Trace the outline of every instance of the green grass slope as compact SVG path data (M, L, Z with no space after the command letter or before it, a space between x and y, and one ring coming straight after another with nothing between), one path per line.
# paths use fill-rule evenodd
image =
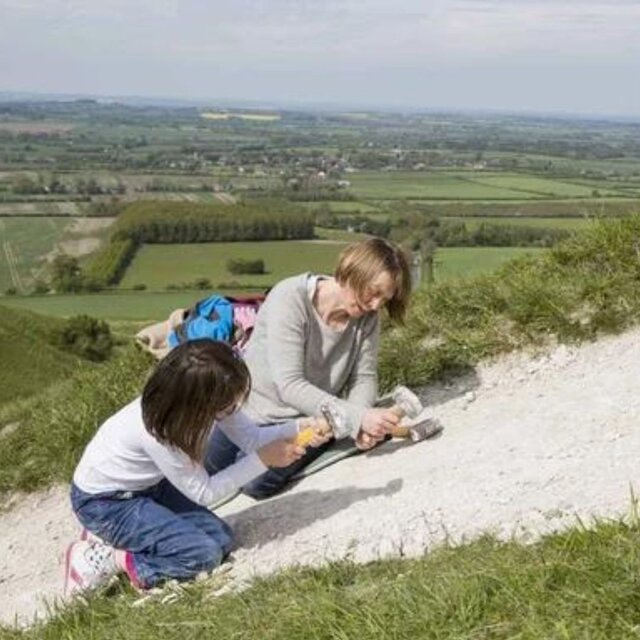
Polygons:
M417 560L384 560L361 566L345 561L317 569L292 570L256 582L249 590L216 598L212 594L221 584L214 579L185 586L169 604L161 596L135 608L130 605L140 596L125 588L110 598L91 597L87 605L79 604L59 613L52 621L22 632L6 629L2 636L8 640L109 640L116 638L143 640L196 639L201 638L263 640L366 640L407 639L434 640L509 639L530 640L579 638L590 639L637 638L640 621L640 592L637 585L640 572L640 531L637 524L601 523L591 531L579 526L567 533L551 535L534 545L500 544L488 537L458 548L443 548Z
M3 364L0 368L0 406L8 401L27 397L37 393L54 382L69 376L75 369L88 366L85 362L49 344L48 335L53 328L61 324L61 320L38 315L29 311L0 306L0 360Z
M78 369L66 379L27 401L8 404L0 409L0 494L15 489L32 490L57 482L70 480L74 469L87 443L104 420L140 393L145 376L151 363L150 356L131 346L117 356L99 366ZM3 434L1 428L9 424L16 426Z
M531 344L540 344L552 339L568 342L593 339L602 332L616 332L640 320L640 259L638 251L640 232L640 214L624 219L597 222L584 231L544 252L510 261L495 272L469 279L445 282L421 291L416 295L405 327L387 332L383 340L380 365L381 378L386 386L394 383L421 384L447 372L471 367L482 358Z

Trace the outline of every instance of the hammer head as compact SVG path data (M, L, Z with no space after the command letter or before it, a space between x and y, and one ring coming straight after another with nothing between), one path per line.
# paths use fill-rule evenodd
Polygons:
M339 437L346 433L347 429L346 416L342 410L336 405L330 402L325 402L320 407L320 412L322 416L327 422L335 437Z
M409 418L415 418L422 412L423 406L418 397L411 390L404 386L398 385L392 392L392 396L394 404L398 409L402 411L403 415Z
M442 424L436 419L432 417L418 417L413 425L409 429L409 436L414 443L419 442L440 433L443 429Z

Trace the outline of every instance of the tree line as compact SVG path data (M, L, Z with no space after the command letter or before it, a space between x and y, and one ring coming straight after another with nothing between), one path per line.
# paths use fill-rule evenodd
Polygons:
M129 205L118 218L113 236L131 238L140 243L176 243L303 239L313 238L314 229L314 216L285 202L273 200L254 200L232 205L161 201L140 201Z
M318 211L316 222L318 226L358 232L392 239L398 242L409 242L418 237L422 240L427 239L442 247L470 247L479 246L502 247L549 247L569 236L570 231L549 227L529 226L480 222L470 225L462 221L452 221L442 218L426 216L414 213L396 216L384 219L374 218L363 214L339 215L326 211Z
M81 269L76 260L67 257L54 262L52 283L57 291L75 292L80 291L94 291L119 282L141 244L251 241L314 238L314 217L312 213L301 211L286 202L263 200L231 205L162 201L138 201L127 206L117 219L109 243L90 260L85 268Z

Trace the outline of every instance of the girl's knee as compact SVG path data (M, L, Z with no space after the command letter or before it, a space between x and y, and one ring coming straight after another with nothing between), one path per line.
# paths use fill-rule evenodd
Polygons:
M222 530L218 540L226 555L230 552L233 545L234 537L232 528L225 522L221 521Z
M210 571L219 566L228 554L231 542L223 538L216 540L209 538L202 545L196 557L192 558L194 562L194 569L197 571Z

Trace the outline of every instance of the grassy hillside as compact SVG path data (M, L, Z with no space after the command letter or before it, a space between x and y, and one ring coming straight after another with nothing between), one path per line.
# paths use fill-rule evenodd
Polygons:
M469 279L440 283L416 294L406 326L386 333L381 354L380 370L385 383L421 384L448 371L469 368L482 358L530 344L538 344L554 339L567 342L592 339L600 333L619 331L640 319L640 262L637 251L637 239L640 234L640 215L623 220L601 221L549 250L511 261L495 272Z
M307 640L387 640L519 639L528 640L581 638L606 639L636 638L640 615L640 598L637 587L640 570L640 531L637 524L602 523L591 531L581 527L565 533L548 536L535 545L500 544L488 537L458 548L443 548L417 560L386 560L359 566L345 560L320 569L291 570L274 577L257 581L249 590L216 598L212 595L221 584L214 579L185 586L166 604L163 597L152 599L143 606L131 607L138 595L122 588L115 597L92 597L87 607L80 603L60 613L54 620L23 632L6 630L2 637L11 640L110 640L115 637L147 640L215 638L221 640Z
M0 429L7 424L18 426L4 435L0 430L0 493L17 488L30 490L58 481L68 481L86 444L102 421L138 394L150 365L150 356L132 347L101 366L76 370L64 380L28 401L5 405L0 411Z
M60 320L43 316L24 310L0 306L0 360L3 364L0 368L0 405L10 400L27 397L39 392L54 382L65 378L78 369L88 366L85 362L49 344L48 337L51 330L61 324Z

